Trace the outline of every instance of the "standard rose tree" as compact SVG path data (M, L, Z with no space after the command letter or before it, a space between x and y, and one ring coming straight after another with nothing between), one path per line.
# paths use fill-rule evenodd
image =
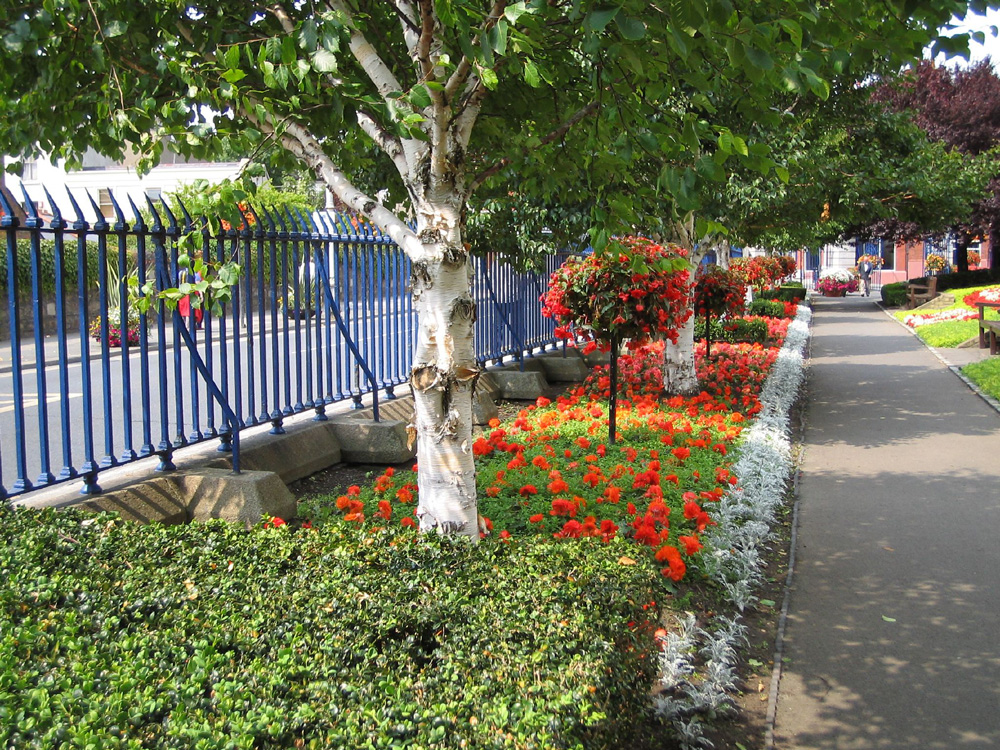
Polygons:
M611 351L611 400L610 441L614 443L617 390L617 357L621 343L635 350L654 337L677 341L679 328L691 317L690 274L685 251L676 247L659 245L643 237L629 237L612 244L607 251L568 261L552 275L549 289L543 297L542 315L555 319L559 325L555 331L559 337L588 341L585 352L598 348Z

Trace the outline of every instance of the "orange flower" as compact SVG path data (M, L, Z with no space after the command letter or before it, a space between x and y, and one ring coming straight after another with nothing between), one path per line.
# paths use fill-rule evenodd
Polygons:
M406 516L401 519L400 523L404 527L412 528L417 526L416 522L411 516Z
M547 489L554 494L557 494L569 490L569 486L562 478L557 478L547 485Z
M551 467L551 465L545 457L541 455L533 457L532 464L535 466L543 470L549 470Z
M342 511L346 509L350 501L349 496L343 495L337 498L335 503L338 510Z
M391 520L392 510L390 503L385 500L380 500L378 503L378 510L375 514L386 520Z
M578 509L575 503L565 499L557 498L552 501L551 506L550 515L557 516L565 516L574 517L576 514Z
M684 547L684 553L689 556L691 556L695 554L703 548L703 546L697 536L679 536L678 540Z
M529 523L538 523L543 522L544 518L543 514L538 514L532 515L529 519Z

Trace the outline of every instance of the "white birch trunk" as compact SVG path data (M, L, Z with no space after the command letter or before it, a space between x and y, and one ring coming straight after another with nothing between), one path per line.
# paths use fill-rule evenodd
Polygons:
M663 376L663 389L669 396L680 395L686 396L696 394L701 390L695 367L694 346L695 317L693 314L689 319L679 330L678 342L674 344L668 340L665 343Z
M479 372L474 353L473 334L475 307L471 291L472 265L461 238L461 209L458 205L442 206L418 206L418 234L422 242L422 251L410 254L413 265L413 297L418 316L418 334L411 380L415 409L413 428L416 434L419 496L417 512L421 530L435 529L442 534L461 534L477 541L479 533L475 473L472 448L473 391Z

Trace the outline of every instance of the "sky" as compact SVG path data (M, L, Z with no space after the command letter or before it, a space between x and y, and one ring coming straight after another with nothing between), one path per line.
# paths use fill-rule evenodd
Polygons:
M987 35L983 45L970 39L970 63L978 62L988 56L993 60L995 68L1000 64L1000 38L992 34L991 26L1000 27L1000 10L989 9L985 16L971 14L962 21L955 21L960 31L982 31ZM935 59L938 64L958 65L963 67L968 64L960 58L946 59L942 54ZM926 55L930 56L929 49Z

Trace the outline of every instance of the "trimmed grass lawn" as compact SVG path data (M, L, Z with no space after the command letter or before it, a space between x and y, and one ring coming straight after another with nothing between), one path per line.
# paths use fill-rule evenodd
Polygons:
M978 324L976 320L952 321L916 326L916 333L928 345L941 348L953 348L978 335ZM956 301L954 305L939 310L929 311L921 315L928 315L956 310L977 310L972 306L966 305L962 300L968 295L999 286L994 284L987 286L980 286L949 290L955 297ZM908 317L921 314L910 310L900 310L893 312L894 317L904 323ZM986 318L1000 319L1000 311L987 309Z
M1000 358L992 358L969 364L961 371L985 393L993 398L1000 399Z

